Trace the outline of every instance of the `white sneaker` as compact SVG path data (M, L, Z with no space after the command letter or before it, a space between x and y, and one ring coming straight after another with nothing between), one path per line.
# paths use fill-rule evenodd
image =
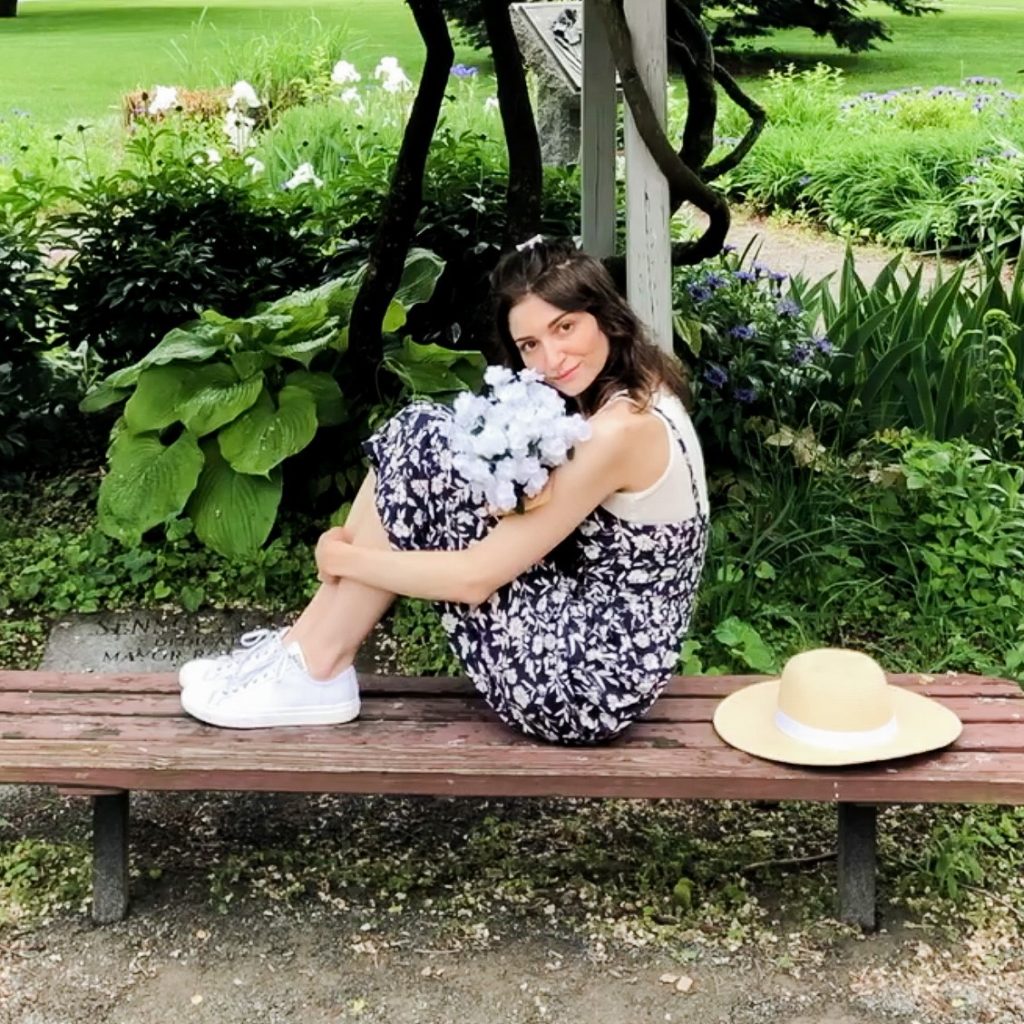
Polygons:
M181 666L178 673L179 685L184 688L195 685L211 687L226 685L231 677L243 669L254 670L266 663L279 652L281 640L287 630L262 628L249 631L241 636L238 648L229 653L213 657L202 657L190 660Z
M322 682L313 679L309 674L299 645L295 642L279 647L278 654L270 661L254 670L245 668L216 688L190 686L182 690L181 703L184 710L201 721L226 728L256 728L291 725L341 724L356 718L361 710L356 672L351 666L333 679Z

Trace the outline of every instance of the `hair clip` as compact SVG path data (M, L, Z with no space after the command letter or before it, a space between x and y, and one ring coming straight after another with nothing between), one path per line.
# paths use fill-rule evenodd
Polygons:
M544 238L541 234L537 234L524 242L516 245L515 247L518 252L528 251L533 249L535 246L544 242Z

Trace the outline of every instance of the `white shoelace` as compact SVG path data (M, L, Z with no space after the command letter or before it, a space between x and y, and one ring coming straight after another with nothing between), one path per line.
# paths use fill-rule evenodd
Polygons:
M258 663L252 667L250 671L244 671L239 673L217 692L216 699L221 700L246 688L254 682L271 677L276 681L280 678L287 664L292 657L282 644L277 651L267 663Z
M216 657L210 669L210 674L215 678L223 676L228 673L243 669L246 664L263 652L264 646L276 636L283 634L283 630L267 628L258 628L244 634L240 637L239 646L230 652Z

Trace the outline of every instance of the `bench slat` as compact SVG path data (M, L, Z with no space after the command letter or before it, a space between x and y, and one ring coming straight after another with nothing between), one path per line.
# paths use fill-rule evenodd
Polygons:
M484 796L579 796L814 800L880 803L957 802L1024 803L1024 754L952 751L837 772L770 765L729 748L667 750L618 744L603 748L571 748L542 745L463 745L440 748L435 744L403 740L384 745L283 744L231 749L230 765L225 763L223 743L197 740L128 744L119 741L71 742L9 739L0 745L0 781L155 790L236 790Z
M188 739L214 734L230 746L240 745L324 743L341 746L352 743L369 744L391 740L400 735L414 739L419 736L440 744L465 743L522 744L531 745L535 742L509 729L484 710L481 721L433 722L362 717L354 723L336 727L311 727L265 730L220 730L187 717L125 716L114 718L92 715L0 715L0 741L15 739L63 740L68 741L112 739L128 742ZM668 747L720 747L722 743L709 722L661 722L647 718L634 726L616 743ZM993 723L968 723L952 749L963 751L1007 751L1024 753L1024 727L1017 724Z
M182 716L178 692L161 694L66 693L54 691L5 693L0 690L0 715L35 714L66 716L84 715L166 717ZM491 713L479 697L412 697L396 694L392 697L369 697L363 701L362 718L370 720L476 721L491 718ZM1005 723L1024 722L1024 700L1017 698L937 697L966 723L986 722ZM656 703L646 720L670 722L710 722L719 698L666 697Z
M0 692L39 692L140 694L145 693L177 693L179 686L173 673L80 673L16 671L0 671ZM996 678L976 675L953 675L889 674L891 681L930 696L982 696L1020 698L1024 695L1017 684ZM463 677L398 677L363 675L360 679L361 691L367 695L466 696L476 694L472 684ZM666 689L665 696L720 698L762 677L752 676L717 676L685 677L675 676Z

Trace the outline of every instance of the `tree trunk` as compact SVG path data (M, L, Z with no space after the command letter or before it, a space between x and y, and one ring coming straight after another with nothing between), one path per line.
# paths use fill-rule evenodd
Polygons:
M0 17L15 17L17 14L17 8L18 0L0 0Z
M454 51L439 0L407 0L427 50L426 61L401 145L378 227L370 248L367 271L353 305L349 331L349 350L354 372L374 376L382 358L382 325L389 304L398 288L417 219L422 207L423 180L427 158L448 84Z
M506 249L536 234L540 227L542 212L543 172L539 139L528 90L522 55L511 23L508 0L485 0L484 15L488 38L491 46L497 80L497 90L509 161L509 181L506 200L507 222L505 244Z

